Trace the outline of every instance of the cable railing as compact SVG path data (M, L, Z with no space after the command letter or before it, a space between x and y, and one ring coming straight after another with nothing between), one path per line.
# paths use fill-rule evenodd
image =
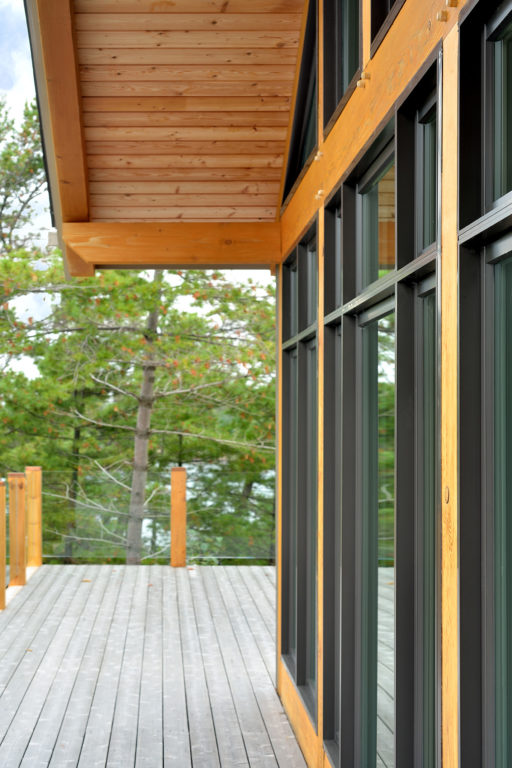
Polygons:
M221 464L191 463L181 468L175 467L169 472L149 471L145 479L143 503L134 504L130 471L92 469L88 470L48 470L44 472L43 499L44 562L103 563L127 562L127 551L133 551L133 530L138 527L140 539L138 558L142 563L169 563L172 549L178 550L178 537L183 536L187 563L273 563L275 556L275 510L274 471L252 472L234 470ZM172 525L178 516L173 510L173 485L179 485L180 471L186 478L186 521L181 527Z

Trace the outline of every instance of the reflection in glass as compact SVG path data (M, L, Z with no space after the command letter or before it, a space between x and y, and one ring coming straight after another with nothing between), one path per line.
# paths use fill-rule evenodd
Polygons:
M511 521L512 499L512 300L512 258L495 266L495 345L494 349L495 401L495 560L495 639L496 661L496 768L504 768L509 765L512 758L512 525Z
M390 768L395 767L395 706L394 659L395 637L394 578L395 548L395 338L394 315L389 315L363 328L363 481L362 485L363 523L362 599L363 605L362 646L362 764L371 768L384 765Z
M501 36L493 45L494 61L494 87L493 91L494 133L493 139L494 149L493 190L495 200L512 189L512 24L508 24Z
M434 108L420 125L422 136L422 161L423 165L422 172L422 213L423 217L422 226L422 235L420 246L422 251L437 240L437 129L436 108Z
M422 340L423 344L422 397L422 423L423 460L421 465L423 506L421 519L422 535L420 539L423 547L422 558L423 564L422 627L423 657L422 675L423 743L423 768L435 768L436 760L435 716L436 647L436 614L435 610L436 590L435 576L436 552L436 404L436 295L432 292L422 300Z
M298 565L297 548L297 533L298 529L297 510L297 478L298 456L297 422L298 418L298 360L297 349L293 348L287 356L289 368L289 385L288 416L287 420L288 426L289 473L288 478L289 485L287 497L288 501L288 513L290 522L289 561L288 630L288 652L295 660L297 647L296 615L297 595L297 569Z
M312 700L316 702L316 565L317 527L317 437L316 378L317 374L316 365L316 339L307 344L306 350L307 358L307 401L306 428L306 518L306 568L307 574L306 593L306 683L312 695Z
M362 194L362 281L363 287L373 282L395 268L395 168L393 160L391 165L387 167L367 191Z

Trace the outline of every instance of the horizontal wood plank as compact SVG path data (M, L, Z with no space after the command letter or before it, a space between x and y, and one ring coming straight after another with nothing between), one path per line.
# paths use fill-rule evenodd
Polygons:
M129 82L125 81L103 82L83 82L81 88L83 98L92 97L178 97L196 96L216 97L259 96L278 97L282 96L289 97L291 92L291 81L266 81L258 82L257 80L228 82L228 81L207 80L195 82L159 81Z
M283 65L288 64L295 65L298 52L293 48L215 48L211 49L201 48L185 48L181 49L165 48L147 48L132 49L95 47L77 50L79 64L103 64L158 65L162 64L171 65L186 65L190 64L209 65L253 64L269 65L278 64Z
M125 208L150 207L162 208L166 206L175 207L181 206L185 208L196 207L207 207L212 205L224 207L229 206L275 206L277 202L277 194L233 194L217 192L214 197L210 194L200 194L196 193L190 194L173 193L169 194L110 194L90 194L90 204L92 209L107 207Z
M286 112L238 112L84 112L83 117L84 127L109 126L113 127L120 126L134 127L141 126L196 127L217 127L224 126L229 127L254 126L263 127L280 126L286 128L288 121L288 116Z
M92 111L109 112L187 112L256 111L283 111L288 114L290 101L289 97L243 96L241 97L120 97L115 98L91 97L82 99L82 108L84 112Z
M282 164L282 154L268 155L235 155L217 154L197 156L192 154L187 155L117 155L89 155L88 160L88 168L152 168L156 169L215 168L233 168L242 170L252 168L280 168Z
M240 81L285 81L294 79L295 68L292 64L281 65L277 64L271 65L251 64L243 65L227 64L215 66L207 66L199 64L179 65L129 65L104 64L100 65L80 65L79 72L81 82L105 82L124 81L133 82L156 81L177 82L190 81L227 81L231 82Z
M274 13L270 16L266 14L245 12L237 13L155 13L75 13L75 28L79 31L146 31L233 30L296 30L300 28L301 18L300 13ZM251 2L245 7L251 11Z
M261 141L257 140L252 142L232 141L188 141L184 140L168 141L142 141L90 141L86 142L87 155L116 155L121 152L125 155L191 155L199 159L206 154L247 155L251 157L258 154L281 154L284 148L284 142L274 141Z
M248 9L247 0L156 0L104 0L74 0L74 8L76 13L158 13L164 11L168 13L245 13ZM301 11L303 6L303 0L250 0L250 13L296 13Z
M89 168L89 178L90 184L97 181L114 182L120 181L124 182L141 181L173 182L178 181L207 183L217 181L221 181L266 182L280 180L280 167L256 167L250 168L246 167L220 168L213 167L185 168L145 167Z
M235 219L247 221L266 220L272 220L276 212L276 206L266 207L225 206L219 205L193 206L186 207L182 205L175 207L170 206L160 207L154 205L146 207L136 207L90 206L90 221L152 221L199 220L197 221L220 219L227 221Z
M172 31L78 31L76 35L76 43L78 48L134 49L143 48L151 49L156 48L169 48L175 50L185 49L240 48L244 49L257 48L274 48L280 51L284 48L295 48L298 44L298 35L297 31L248 30Z
M242 196L251 195L268 195L277 194L279 187L277 182L222 181L181 181L177 182L169 181L95 181L89 183L89 190L92 195L126 194L135 195L147 194L152 195L159 195L163 194L172 195L208 195L229 194Z
M146 142L161 141L197 141L201 142L214 141L239 141L249 142L262 141L284 141L286 132L285 127L261 127L256 125L249 127L178 127L120 127L116 126L110 127L88 127L84 129L85 137L87 141L99 141L118 142L117 151L122 150L125 142L142 141Z

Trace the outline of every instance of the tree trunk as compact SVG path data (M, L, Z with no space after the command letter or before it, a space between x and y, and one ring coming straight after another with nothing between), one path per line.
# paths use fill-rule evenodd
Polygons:
M137 423L134 441L134 453L127 533L127 550L126 563L131 564L139 564L141 559L142 543L142 529L145 507L145 494L147 475L151 416L154 403L154 389L156 366L150 358L148 364L144 365L142 371L142 381L140 393L138 400ZM156 298L155 307L148 315L145 335L148 342L148 354L152 358L152 346L157 328L159 313L160 291ZM163 270L155 270L153 282L161 283L163 278Z
M79 469L80 460L81 434L80 426L75 425L73 432L72 449L72 457L73 465L69 496L71 500L73 513L71 520L68 520L66 527L65 550L63 563L70 564L73 562L73 545L76 538L77 510L77 505L76 501L78 493ZM79 393L76 389L73 393L74 404L76 409L84 405L80 402L83 397L83 392Z

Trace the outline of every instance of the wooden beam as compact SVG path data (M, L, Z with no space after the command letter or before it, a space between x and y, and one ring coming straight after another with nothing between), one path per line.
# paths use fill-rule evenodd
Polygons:
M186 539L187 527L186 504L186 469L183 467L173 467L171 470L171 519L170 523L171 527L171 554L170 563L172 567L186 567Z
M9 586L24 586L26 582L25 503L25 473L8 473L9 497L9 522L10 556L10 571Z
M443 170L441 178L442 219L441 240L442 251L441 268L441 485L442 492L441 543L441 674L442 696L441 712L442 732L442 763L445 768L459 768L458 677L458 462L458 303L457 297L458 275L458 88L459 29L457 25L445 39L443 47L442 146Z
M66 267L70 277L87 277L94 276L94 265L88 263L83 259L69 246L65 245L64 253L63 254Z
M62 221L83 221L88 219L87 181L85 155L80 112L80 97L74 41L71 0L28 0L27 7L33 47L41 51L41 63L34 57L38 92L45 91L49 114L49 125L44 125L45 144L52 143L57 171L56 188L52 188L52 195L58 192ZM33 41L37 30L39 40Z
M277 497L276 546L277 609L276 624L276 687L280 696L282 684L281 675L282 666L281 662L282 646L282 603L283 599L282 590L283 577L282 570L283 537L283 397L282 345L283 339L283 265L278 265L277 270L277 284L276 371L276 490Z
M6 603L6 486L4 480L0 480L0 610L4 610Z
M273 222L237 223L233 222L161 223L153 222L133 223L92 223L69 223L63 225L63 239L69 251L84 264L75 265L78 270L85 265L90 269L105 267L145 267L151 265L174 267L241 267L246 266L266 268L281 261L280 224Z
M287 255L300 236L307 222L312 221L317 210L324 204L324 200L348 174L391 113L398 98L436 47L456 24L461 10L468 0L460 0L456 9L450 9L445 22L446 0L435 0L430 3L405 3L386 36L366 68L366 73L370 78L364 80L364 87L356 88L323 144L322 156L309 167L282 215L283 258Z
M318 745L318 764L321 765L323 758L323 745L324 715L323 711L324 697L324 544L324 349L324 280L324 207L319 209L317 229L318 286L317 305L317 484L317 572L316 576L317 588L317 719Z
M42 467L32 466L25 467L27 498L27 513L26 517L27 535L27 567L40 567L42 562Z
M280 659L278 663L278 678L280 682L280 687L278 691L301 749L308 765L312 768L323 764L318 762L318 755L323 746L316 733L310 717L305 707L302 699L292 679L284 662Z

